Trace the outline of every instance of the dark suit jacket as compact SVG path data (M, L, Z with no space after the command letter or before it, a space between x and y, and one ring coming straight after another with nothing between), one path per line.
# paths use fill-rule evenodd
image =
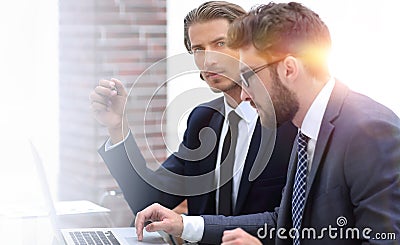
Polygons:
M200 105L193 110L188 118L186 130L181 144L177 153L171 155L155 173L147 170L148 176L159 181L160 186L168 186L172 188L188 188L213 183L214 175L205 183L196 183L190 179L183 182L165 177L165 169L184 176L198 176L215 170L220 132L224 118L224 109L223 96L210 102ZM250 182L248 177L261 143L261 125L257 122L245 163L236 204L234 215L256 213L274 209L280 202L283 187L286 181L287 168L294 139L298 132L292 123L283 125L277 130L275 147L266 167L256 180ZM174 208L187 197L188 203L188 211L190 215L215 214L215 191L191 196L173 195L158 190L145 182L135 170L137 166L133 167L129 159L141 156L140 151L132 152L132 149L137 149L134 139L131 135L124 143L106 152L103 146L98 150L123 192L125 198L134 213L139 211L151 204L157 202L169 208ZM199 136L203 128L211 128L217 138L215 146L211 148L211 153L202 159L190 161L185 159L195 159L200 152L192 151L201 147ZM214 145L209 142L213 135L203 135L205 140L204 148Z
M314 157L307 184L305 208L301 227L316 228L318 238L324 228L336 228L337 239L330 240L327 229L321 239L304 240L301 244L400 244L400 120L393 112L367 97L351 91L343 84L336 82L324 116L315 148ZM296 168L296 145L293 150L289 166L287 182L280 207L273 212L234 217L204 216L205 222L205 230L202 242L220 243L223 230L237 227L241 227L256 236L258 230L263 237L265 226L276 229L283 228L287 231L283 234L288 236L288 230L292 228L291 203L294 179ZM338 239L346 237L346 230L348 233L347 238L351 238L350 228L358 228L361 236L364 231L372 238L352 239ZM375 233L391 233L396 235L396 240L374 240ZM275 243L268 239L270 232L264 242L277 245L293 244L292 239L276 239ZM344 235L339 234L341 227ZM363 230L369 228L373 231Z

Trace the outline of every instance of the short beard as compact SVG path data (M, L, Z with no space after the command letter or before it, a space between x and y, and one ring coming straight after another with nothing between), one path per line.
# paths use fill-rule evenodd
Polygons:
M271 99L273 103L274 108L276 117L277 127L288 121L292 120L299 109L299 103L296 94L289 90L282 82L277 72L276 67L271 67L270 71L271 71L272 88Z

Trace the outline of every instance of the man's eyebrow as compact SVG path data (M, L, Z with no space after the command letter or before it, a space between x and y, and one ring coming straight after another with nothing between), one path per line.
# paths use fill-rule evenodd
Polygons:
M218 37L214 39L211 41L210 42L210 43L214 44L212 43L217 43L217 42L226 40L226 36L222 36ZM203 47L203 45L199 44L193 44L192 46L191 44L191 49L201 47Z
M218 37L211 41L211 43L215 43L223 40L226 40L226 36L222 36Z
M191 49L202 47L202 45L198 44L194 45L191 45Z

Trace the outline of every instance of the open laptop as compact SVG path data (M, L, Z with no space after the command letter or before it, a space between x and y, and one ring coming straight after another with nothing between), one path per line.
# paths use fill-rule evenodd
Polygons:
M155 232L151 233L144 231L143 240L139 242L136 235L136 229L132 227L122 228L87 228L65 229L59 229L57 222L57 215L48 184L47 179L42 161L33 143L30 140L30 144L40 184L45 201L46 209L48 210L50 219L54 232L55 239L57 244L78 245L86 244L101 245L114 245L118 244L125 245L130 245L139 244L143 245L152 244L170 244L165 241L170 241L168 236L164 233L159 233Z

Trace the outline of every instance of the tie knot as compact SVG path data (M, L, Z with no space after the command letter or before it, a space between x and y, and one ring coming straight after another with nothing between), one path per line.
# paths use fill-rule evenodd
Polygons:
M233 126L234 125L238 125L238 124L241 119L241 117L233 110L229 113L228 117L228 121L229 125Z
M298 141L298 145L304 147L306 146L309 140L309 137L304 134L300 131L299 132Z

